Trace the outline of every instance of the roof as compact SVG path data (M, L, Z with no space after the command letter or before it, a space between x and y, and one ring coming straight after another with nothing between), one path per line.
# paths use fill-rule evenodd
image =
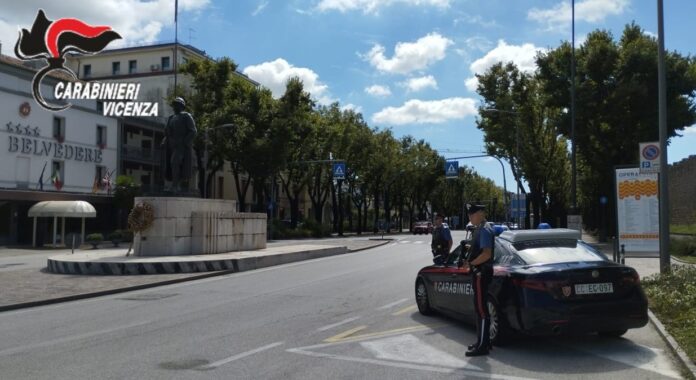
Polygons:
M577 240L581 239L581 235L580 231L572 229L557 228L555 229L538 229L505 231L500 234L500 238L507 240L513 243L525 241L540 240L565 239L570 239Z
M20 68L33 73L37 72L41 68L47 65L37 61L39 59L28 61L23 61L14 57L6 55L0 54L0 62L5 64ZM75 81L75 78L69 75L62 70L52 70L46 75L49 77L65 81Z
M96 209L89 203L85 201L42 201L31 207L28 212L28 217L62 217L85 218L91 218L96 217Z

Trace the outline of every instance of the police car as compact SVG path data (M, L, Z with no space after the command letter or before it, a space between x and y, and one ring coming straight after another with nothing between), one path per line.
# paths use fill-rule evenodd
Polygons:
M490 338L494 344L500 344L514 332L535 335L594 333L611 336L622 336L628 329L643 327L648 321L646 297L640 285L639 276L633 268L613 262L583 241L578 231L567 229L501 231L495 240L494 257L494 276L489 288L488 308L491 316ZM450 254L446 264L429 266L419 270L415 283L415 297L420 313L429 315L436 311L469 322L475 322L473 299L472 275L467 268L457 267L463 250L461 245Z

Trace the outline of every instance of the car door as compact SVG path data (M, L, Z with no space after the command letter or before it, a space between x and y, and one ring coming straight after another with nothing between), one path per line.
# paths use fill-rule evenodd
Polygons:
M440 283L436 285L436 289L439 299L442 308L447 310L467 317L473 313L473 298L472 277L468 268L458 268L459 259L462 253L462 247L460 244L451 254L442 272Z

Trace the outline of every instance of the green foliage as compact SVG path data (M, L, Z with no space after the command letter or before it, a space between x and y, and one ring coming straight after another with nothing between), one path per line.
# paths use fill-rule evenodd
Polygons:
M139 185L135 183L132 177L125 175L120 175L116 177L114 193L114 202L118 208L125 210L130 210L134 204L134 198L140 195L141 189Z
M92 243L98 243L103 241L104 239L103 234L99 233L91 233L93 234L89 234L85 237L85 241Z
M696 310L693 306L696 302L696 267L689 265L679 266L674 264L668 274L659 274L643 279L642 284L648 298L650 307L671 334L692 360L696 360Z
M657 43L636 24L626 25L621 37L617 41L608 31L598 30L588 34L587 39L576 53L577 66L576 83L576 137L578 161L578 197L586 225L591 229L599 227L599 221L594 217L600 213L599 196L612 194L613 174L613 165L638 164L637 143L658 140L658 114ZM696 109L694 99L696 92L696 58L669 51L666 58L667 86L668 136L676 136L681 129L696 123ZM557 48L541 54L537 59L538 71L536 75L540 82L546 105L557 109L570 108L570 73L571 47L569 43L565 43ZM561 113L555 122L559 132L567 138L571 136L571 115ZM613 210L613 198L609 197L608 210Z
M670 225L670 233L683 234L696 235L696 224L692 224L690 225Z
M687 256L691 256L696 258L696 238L671 238L670 241L670 254L681 257Z
M119 241L123 241L124 236L122 231L120 230L115 230L108 235L108 240L113 241L115 240Z

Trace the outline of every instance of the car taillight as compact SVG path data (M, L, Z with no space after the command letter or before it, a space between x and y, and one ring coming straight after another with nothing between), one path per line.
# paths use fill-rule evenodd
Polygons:
M631 284L636 285L640 284L640 279L639 275L636 271L632 271L632 272L623 274L622 279L625 284Z

